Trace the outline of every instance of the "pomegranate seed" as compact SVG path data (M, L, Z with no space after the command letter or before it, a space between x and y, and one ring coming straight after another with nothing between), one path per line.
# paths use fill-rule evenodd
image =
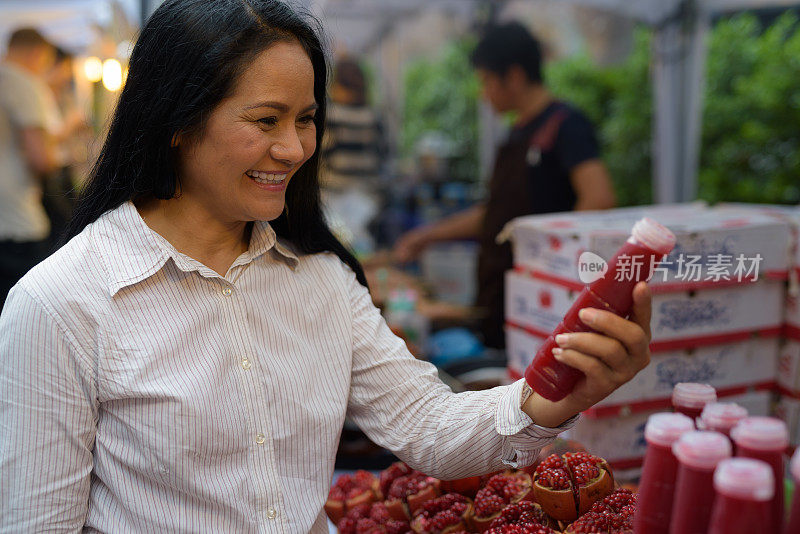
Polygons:
M552 454L546 458L538 465L535 471L537 475L545 469L552 468L564 468L564 464L561 457L557 454Z
M556 490L565 490L570 488L570 483L568 475L564 469L554 468L546 469L538 476L537 482L540 486Z
M585 463L576 465L573 469L573 474L575 483L580 486L584 486L596 479L601 475L598 467L592 464Z

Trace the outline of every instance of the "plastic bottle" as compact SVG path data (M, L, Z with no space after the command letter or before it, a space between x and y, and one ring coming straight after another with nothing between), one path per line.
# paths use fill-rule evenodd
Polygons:
M714 485L716 495L708 534L748 534L780 532L769 529L770 521L770 501L774 495L774 479L770 466L761 461L747 458L730 458L720 462L714 474Z
M649 416L644 433L647 445L639 488L637 507L634 518L634 530L636 534L669 534L678 462L672 451L672 446L685 434L694 430L692 420L683 414L673 413L659 413Z
M788 522L784 530L784 534L795 534L800 533L800 448L798 448L793 455L790 465L790 469L794 482L794 493Z
M632 234L609 262L605 276L584 287L561 322L541 346L532 362L525 371L525 378L532 389L546 399L557 401L569 394L583 374L578 370L559 362L553 357L552 350L557 347L555 336L562 333L593 331L578 318L579 310L589 307L610 311L625 318L630 314L633 304L632 291L636 283L649 279L655 266L675 246L675 236L666 228L650 218L643 218L633 225ZM634 263L641 266L637 269L633 267Z
M768 417L749 417L740 421L730 432L736 448L736 456L760 460L771 466L774 485L771 506L771 514L772 522L768 526L767 532L781 532L784 513L784 455L789 444L788 429L785 423L779 419Z
M685 383L679 383L674 386L672 396L672 403L675 411L688 416L694 421L701 416L702 411L706 404L717 401L716 391L713 387L707 384L691 383L687 382Z
M735 403L713 402L706 405L701 413L699 426L706 430L712 430L723 434L730 438L730 433L733 427L740 421L748 416L747 409Z
M685 433L673 446L673 452L679 463L670 526L670 534L706 534L711 516L715 494L713 483L714 470L720 461L730 457L732 453L732 447L729 439L721 433L710 431L695 431Z

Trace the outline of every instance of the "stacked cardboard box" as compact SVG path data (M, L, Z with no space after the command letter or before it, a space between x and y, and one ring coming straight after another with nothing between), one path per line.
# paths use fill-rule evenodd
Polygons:
M555 328L583 286L579 270L587 268L586 251L608 260L626 240L635 221L644 216L652 217L672 229L678 240L675 248L651 279L653 302L651 364L634 379L585 414L573 431L574 436L618 465L632 465L642 460L641 428L650 412L669 409L672 387L679 382L693 381L713 384L723 398L759 390L753 413L768 414L769 394L775 387L784 302L790 259L791 228L787 221L746 208L710 209L700 203L527 217L514 220L506 231L513 243L515 269L507 274L506 309L509 374L519 378L546 336ZM607 430L617 443L606 450L600 440Z

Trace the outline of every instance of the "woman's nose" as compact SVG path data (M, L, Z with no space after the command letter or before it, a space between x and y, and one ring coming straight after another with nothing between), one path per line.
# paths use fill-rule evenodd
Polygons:
M304 151L302 143L295 128L287 128L283 135L270 147L270 153L273 158L293 165L302 161L304 157Z

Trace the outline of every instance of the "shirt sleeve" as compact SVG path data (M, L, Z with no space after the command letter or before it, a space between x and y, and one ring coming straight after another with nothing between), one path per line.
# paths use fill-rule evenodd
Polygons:
M560 126L555 145L555 153L562 168L570 171L579 164L600 157L599 145L591 122L581 113L575 110L570 110L569 115Z
M0 500L0 533L62 532L77 532L82 530L87 515L97 411L94 381L87 369L92 369L60 324L41 303L18 284L10 293L0 318L0 354L3 364L0 368L0 486L2 493Z
M353 360L348 415L374 442L391 450L411 466L433 476L444 479L453 479L492 472L507 467L521 467L534 461L541 447L551 442L554 437L574 424L575 417L558 428L547 428L536 425L521 409L524 381L483 391L454 393L438 378L436 368L431 364L414 358L408 351L403 341L392 333L371 300L369 293L350 272L349 287L353 313Z

